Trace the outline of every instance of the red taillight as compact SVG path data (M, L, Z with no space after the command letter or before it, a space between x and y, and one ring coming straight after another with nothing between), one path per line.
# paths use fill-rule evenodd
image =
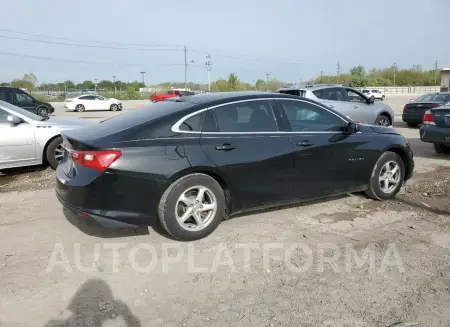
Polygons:
M434 121L430 110L427 110L424 115L423 120L423 124L431 125L435 125L435 122Z
M122 154L120 151L114 150L104 150L100 151L73 151L71 154L72 160L78 165L92 169L103 172L114 162L120 158Z
M407 105L405 105L403 109L403 111L407 110Z

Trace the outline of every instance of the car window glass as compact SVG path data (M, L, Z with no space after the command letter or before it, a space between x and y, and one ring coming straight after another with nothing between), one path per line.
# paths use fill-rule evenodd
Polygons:
M293 132L316 131L342 131L342 120L331 112L311 103L300 101L280 100L280 104L288 120Z
M17 92L15 93L16 97L16 100L18 105L30 105L34 104L33 98L25 93L21 92Z
M322 99L324 99L332 101L345 101L345 96L342 90L338 88L330 88L321 90L322 92Z
M347 90L348 94L348 101L352 102L367 103L367 100L364 98L359 94L351 90Z
M218 107L213 110L216 118L219 132L274 132L278 130L270 102L266 100L257 100L253 101L249 101L231 104Z
M202 129L203 124L206 114L206 110L202 112L197 114L183 121L179 128L180 130L185 131L189 131L200 132Z
M11 90L9 89L0 89L0 100L7 101L5 102L12 103L13 101L13 95Z
M0 109L0 124L8 123L7 118L8 115L10 115L9 113L5 111Z

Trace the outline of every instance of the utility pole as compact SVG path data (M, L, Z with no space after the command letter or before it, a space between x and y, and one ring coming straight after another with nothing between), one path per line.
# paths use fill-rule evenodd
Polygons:
M395 62L394 61L393 68L393 77L394 79L393 83L395 87L396 85L396 77L397 67Z
M323 73L325 72L321 71L320 74L320 83L323 83Z
M266 73L266 88L265 86L266 92L268 91L268 87L269 77L271 73Z
M114 74L113 78L114 90L114 99L116 96L116 77Z
M208 90L210 93L211 89L211 79L210 74L212 65L211 60L211 55L209 54L206 55L206 60L205 64L208 76Z
M436 60L434 64L434 84L437 85L437 81L438 65L438 61Z
M141 73L142 77L142 82L144 85L145 88L145 77L143 76L147 73L144 71L139 72Z
M97 83L98 79L94 79L95 81L95 93L97 93Z
M337 66L337 70L336 83L339 84L340 67L340 62L338 60Z
M185 88L186 90L187 88L187 64L188 66L187 61L187 48L188 47L184 46L184 61L185 69L184 76L185 82L184 80Z

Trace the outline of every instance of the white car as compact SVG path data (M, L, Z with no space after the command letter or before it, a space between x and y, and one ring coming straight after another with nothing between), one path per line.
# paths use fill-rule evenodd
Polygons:
M69 110L73 110L79 112L83 112L87 110L106 110L117 111L122 110L122 104L119 100L112 98L106 98L102 96L94 94L86 94L75 97L71 99L66 99L64 103L64 107Z
M374 99L378 99L383 101L385 98L385 97L384 93L378 90L374 89L364 89L363 88L362 93L369 98L373 97Z

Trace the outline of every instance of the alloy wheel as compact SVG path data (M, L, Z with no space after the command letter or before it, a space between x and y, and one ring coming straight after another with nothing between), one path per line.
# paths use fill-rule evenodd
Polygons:
M381 117L378 121L378 125L383 126L390 126L390 122L388 118L386 117Z
M54 153L54 157L55 159L58 163L62 160L64 152L64 148L63 148L62 144L60 144L55 148Z
M199 231L205 229L213 220L216 214L218 205L217 204L217 200L213 192L208 188L204 186L194 186L183 192L178 199L175 206L175 214L178 222L183 229L190 231Z
M380 171L379 178L379 184L382 191L386 194L390 194L396 189L400 182L401 176L401 171L400 167L398 163L394 161L389 161L385 163Z

